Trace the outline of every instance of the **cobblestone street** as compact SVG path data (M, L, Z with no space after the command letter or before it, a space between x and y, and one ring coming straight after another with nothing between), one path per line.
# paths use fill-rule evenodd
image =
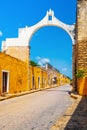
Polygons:
M16 97L11 99L5 100L0 102L0 130L49 130L50 128L60 116L62 116L67 109L74 101L75 100L70 97L69 93L71 89L72 88L69 85L63 86L56 88L49 89L42 91L41 91L34 93L19 97Z

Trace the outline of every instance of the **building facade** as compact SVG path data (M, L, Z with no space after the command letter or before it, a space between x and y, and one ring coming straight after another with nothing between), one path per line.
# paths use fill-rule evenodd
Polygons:
M70 82L67 82L60 77L61 75L56 69L49 64L48 65L47 64L45 68L40 66L35 66L37 67L31 66L29 67L27 63L27 62L22 61L19 59L13 57L4 53L0 53L0 95L9 94L14 94L22 92L24 92L32 90L38 90L54 87L61 85L65 85L63 84L68 83ZM61 84L60 82L61 79Z
M28 74L27 65L24 61L23 63L22 61L11 56L3 53L0 53L0 94L7 93L12 93L10 94L22 92L29 90L28 79Z

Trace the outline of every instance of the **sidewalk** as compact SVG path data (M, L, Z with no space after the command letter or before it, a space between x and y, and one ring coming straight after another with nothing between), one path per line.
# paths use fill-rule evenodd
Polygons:
M48 88L50 87L37 89L35 90L36 89L32 90L31 90L23 92L12 94L4 94L1 96L0 97L0 101L6 100L7 99L16 97L25 95L30 94L36 92L42 91L48 89L59 87L60 86L51 86L53 87Z
M76 95L76 97L75 101L67 110L62 117L59 118L56 122L51 128L50 130L87 130L87 97L84 97ZM73 93L73 95L75 99L75 95Z
M40 91L47 89L48 89L50 88L46 88L44 89L43 87L42 89L34 90L32 90L24 92L13 94L5 94L2 96L0 96L0 101L6 100L7 99L16 97L25 95L29 94Z
M32 90L28 91L14 94L5 94L1 96L0 97L0 101L1 101L12 98L25 95L30 94L36 92L42 91L48 89L52 89L50 88L40 88L42 89ZM55 86L51 88L57 87L58 86Z

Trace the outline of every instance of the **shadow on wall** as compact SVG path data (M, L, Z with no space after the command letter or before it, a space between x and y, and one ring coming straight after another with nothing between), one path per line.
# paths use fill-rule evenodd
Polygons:
M71 118L67 124L64 130L87 130L87 97L85 96L83 97L82 98L76 109L73 114ZM67 116L69 115L64 115Z

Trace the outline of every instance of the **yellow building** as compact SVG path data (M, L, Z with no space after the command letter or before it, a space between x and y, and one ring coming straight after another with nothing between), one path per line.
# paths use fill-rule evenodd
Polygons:
M49 88L52 87L59 86L60 84L60 72L54 67L50 64L48 63L46 63L46 69L48 76L48 84L47 84Z
M30 88L32 90L32 89L51 88L51 87L55 87L60 85L60 74L58 70L54 69L52 70L53 67L51 65L49 65L50 67L45 67L43 68L44 67L36 66L34 67L34 66L30 66ZM52 68L50 68L51 66Z
M38 66L32 67L34 66L28 66L30 65L26 62L20 60L9 55L2 53L0 53L0 95L3 95L5 93L13 94L16 93L23 92L31 90L38 90L46 88L56 87L57 86L62 85L69 82L69 80L64 76L60 74L58 70L49 64L45 67Z
M7 93L11 93L11 94L15 93L22 92L29 90L28 78L28 74L27 65L24 61L23 63L22 61L12 57L6 54L2 53L0 53L0 94Z
M47 71L43 68L39 66L35 66L34 68L34 66L30 66L30 88L33 89L37 89L46 88L47 86Z
M60 85L70 84L70 79L66 76L62 74L60 74Z

